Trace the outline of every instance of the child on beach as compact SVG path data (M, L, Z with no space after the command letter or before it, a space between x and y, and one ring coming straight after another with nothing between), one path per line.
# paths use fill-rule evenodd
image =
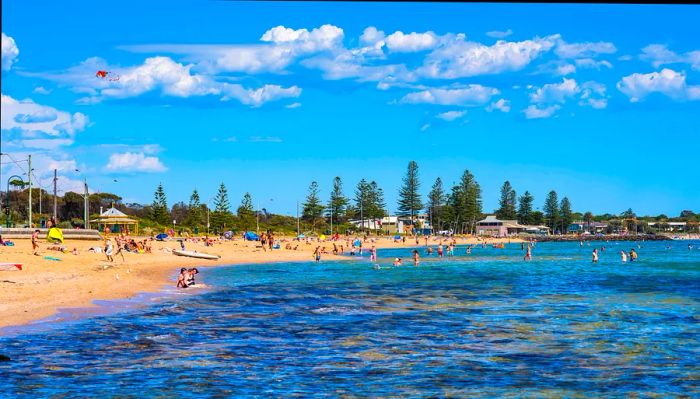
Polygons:
M39 230L37 229L32 233L31 240L33 252L34 255L38 255L38 247L39 249L38 242Z
M177 281L176 288L187 288L188 286L187 282L189 279L189 274L186 268L181 268L181 271Z

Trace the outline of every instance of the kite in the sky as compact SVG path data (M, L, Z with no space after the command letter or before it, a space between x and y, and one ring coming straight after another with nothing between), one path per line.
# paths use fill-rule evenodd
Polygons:
M119 75L115 74L115 73L103 70L98 70L95 75L97 77L101 79L105 79L111 81L118 81L119 79Z

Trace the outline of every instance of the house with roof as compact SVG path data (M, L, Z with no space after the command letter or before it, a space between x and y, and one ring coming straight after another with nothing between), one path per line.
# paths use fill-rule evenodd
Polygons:
M99 217L90 221L92 223L97 223L99 232L107 232L107 231L115 233L131 233L138 234L138 221L130 218L127 215L112 206L111 208L101 213Z

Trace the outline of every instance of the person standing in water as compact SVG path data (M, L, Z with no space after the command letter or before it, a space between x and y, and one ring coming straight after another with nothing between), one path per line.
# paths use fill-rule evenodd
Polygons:
M437 251L438 253L438 257L441 258L443 257L443 247L441 243L438 247Z
M524 260L526 261L530 261L532 258L531 251L531 247L528 243L527 249L526 256L525 254Z
M623 250L620 251L622 264L627 262L627 255L624 250Z
M631 249L629 253L630 262L636 261L637 259L637 254L635 250L633 249Z
M420 262L419 258L420 258L417 248L413 250L413 255L414 265L417 266Z
M592 262L594 263L598 263L598 252L597 248L595 248L592 253Z
M376 251L377 251L375 246L373 245L370 250L370 262L376 262Z

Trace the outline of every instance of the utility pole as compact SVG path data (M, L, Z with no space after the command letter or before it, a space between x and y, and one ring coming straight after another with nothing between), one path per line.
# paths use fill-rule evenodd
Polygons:
M331 203L330 210L330 225L331 237L333 234L333 206Z
M299 237L300 233L300 227L299 210L299 201L297 201L297 209L296 207L297 213L297 237Z
M259 201L257 201L256 221L256 234L259 234L259 211L260 213Z
M84 196L84 227L85 229L89 229L89 219L88 221L89 215L89 198L88 187L86 177L84 179L84 187L85 191Z
M31 155L28 155L28 173L29 195L29 203L28 214L29 220L28 227L31 228L32 226L32 182L31 178L32 172L31 159Z
M57 218L57 169L54 169L53 190L53 219L56 220Z

